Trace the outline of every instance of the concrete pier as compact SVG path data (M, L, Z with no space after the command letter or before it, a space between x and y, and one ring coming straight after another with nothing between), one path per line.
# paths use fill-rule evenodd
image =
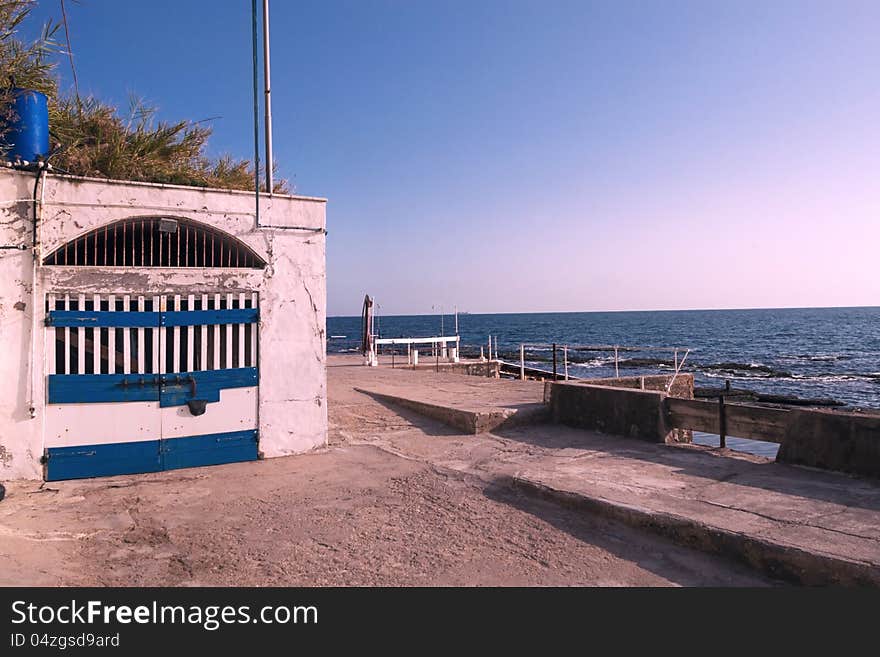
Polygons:
M406 401L443 405L446 415L496 407L535 406L543 399L541 383L484 380L453 374L342 367L343 359L330 357L330 395L347 395L368 389L388 407L423 414L423 420L407 415L413 427L406 431L361 435L362 440L441 467L450 468L557 502L589 514L597 514L748 565L767 575L806 584L880 585L880 481L794 466L727 450L686 444L661 444L544 422L545 416L535 413L527 426L497 426L475 433ZM437 419L454 429L439 430Z

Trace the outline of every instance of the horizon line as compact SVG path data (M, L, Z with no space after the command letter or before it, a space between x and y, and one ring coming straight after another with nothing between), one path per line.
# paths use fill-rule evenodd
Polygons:
M843 305L839 306L780 306L737 308L678 308L666 309L608 310L524 311L482 312L458 311L458 315L516 315L539 314L563 314L638 313L677 312L716 312L762 310L819 310L842 309L859 309L880 308L880 305ZM445 313L403 313L381 314L380 317L423 317L454 316L456 312L447 312ZM359 315L327 315L327 318L337 318L360 317Z

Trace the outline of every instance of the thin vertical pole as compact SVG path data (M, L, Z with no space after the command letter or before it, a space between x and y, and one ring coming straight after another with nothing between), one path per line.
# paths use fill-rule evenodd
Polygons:
M616 345L614 349L615 359L615 377L619 379L619 365L618 352L618 348Z
M271 196L273 192L273 168L274 162L273 158L272 135L271 94L270 69L270 38L269 15L269 0L263 0L263 53L265 100L265 144L266 162L265 166L266 188L267 193Z
M552 361L553 363L553 380L556 381L558 377L557 376L557 347L556 343L552 343L553 357Z
M564 380L568 381L569 377L568 369L567 348L566 344L563 348L564 370Z
M524 344L521 344L520 351L520 380L525 380L524 356Z
M259 226L259 217L260 169L259 146L259 110L258 35L257 0L252 0L252 47L253 69L253 108L254 130L254 171L255 193L255 216L257 228Z

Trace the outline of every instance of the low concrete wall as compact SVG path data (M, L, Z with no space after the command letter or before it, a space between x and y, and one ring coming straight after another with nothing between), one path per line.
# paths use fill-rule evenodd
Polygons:
M618 377L571 381L567 382L577 385L585 385L664 392L673 375L649 375L647 376L638 376ZM667 396L669 398L674 398L692 400L694 396L694 379L692 374L679 374L675 379ZM693 443L693 433L690 428L679 427L671 430L667 437L666 442ZM548 381L545 385L545 403L550 403L550 389L553 383Z
M831 411L793 410L777 456L777 461L847 472L880 478L880 417Z
M549 383L549 400L553 421L575 427L656 442L676 441L678 436L674 429L667 424L664 400L667 395L662 392L589 385L571 382L563 383Z

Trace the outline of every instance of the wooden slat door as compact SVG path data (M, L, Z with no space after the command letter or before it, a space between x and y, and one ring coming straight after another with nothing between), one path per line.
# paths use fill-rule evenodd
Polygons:
M47 398L45 431L46 479L53 480L142 472L257 459L258 349L259 308L256 293L231 294L171 294L47 295Z

